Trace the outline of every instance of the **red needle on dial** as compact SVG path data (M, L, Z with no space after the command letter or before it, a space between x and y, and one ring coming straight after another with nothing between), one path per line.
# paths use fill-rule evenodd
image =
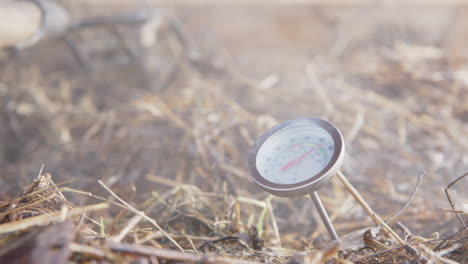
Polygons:
M283 172L287 170L294 165L295 165L299 163L306 157L317 149L323 145L324 144L320 144L309 151L296 158L281 168L281 169Z

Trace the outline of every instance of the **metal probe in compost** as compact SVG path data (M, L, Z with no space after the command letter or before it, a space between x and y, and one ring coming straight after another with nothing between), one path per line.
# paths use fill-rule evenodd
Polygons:
M317 190L329 181L338 171L344 157L345 149L343 138L339 130L330 122L317 118L300 118L282 122L271 128L259 137L251 149L248 160L248 167L251 178L262 189L276 196L287 197L310 195L331 237L337 241L338 236L318 195Z

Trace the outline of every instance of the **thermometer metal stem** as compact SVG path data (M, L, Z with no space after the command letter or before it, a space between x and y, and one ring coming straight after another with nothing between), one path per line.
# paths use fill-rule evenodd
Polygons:
M317 192L313 190L313 192L309 194L314 203L316 208L317 209L324 224L328 232L333 240L338 240L339 238L327 213L323 205Z

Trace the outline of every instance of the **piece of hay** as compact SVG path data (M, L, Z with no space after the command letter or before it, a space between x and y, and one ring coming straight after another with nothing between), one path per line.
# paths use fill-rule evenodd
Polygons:
M64 206L70 210L76 207L71 203L65 197L59 190L55 183L54 183L50 174L46 173L38 176L30 185L26 187L21 195L17 198L0 206L0 223L4 223L16 221L26 218L49 213L61 210ZM78 216L73 219L78 222Z

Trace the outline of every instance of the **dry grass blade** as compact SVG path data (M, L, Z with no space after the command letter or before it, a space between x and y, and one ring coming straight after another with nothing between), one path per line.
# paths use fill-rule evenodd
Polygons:
M127 244L112 244L108 244L110 249L116 252L123 252L129 254L133 254L150 256L154 256L159 258L173 260L185 263L189 263L224 264L259 264L259 262L250 261L219 256L215 255L204 254L197 254L185 252L179 252L172 250L166 249L152 248L143 246Z
M114 257L113 255L108 253L105 249L101 249L93 246L86 245L75 243L71 243L67 246L71 249L70 250L76 253L80 253L96 257L103 258L112 259L110 260L115 259L115 255Z
M346 135L345 139L347 144L351 144L354 140L358 134L362 127L365 121L365 111L362 107L358 107L355 120L349 133Z
M390 233L395 240L402 245L406 244L404 240L402 240L396 232L392 229L377 215L367 203L364 199L359 193L351 184L343 174L340 170L337 174L340 180L350 192L359 204L363 207L366 212L377 224L382 225L382 226L386 231Z
M400 244L411 254L419 257L422 262L425 263L429 260L424 256L421 256L419 252L415 248L408 244L402 239L399 236L395 231L388 226L386 222L382 220L378 214L376 214L359 193L351 184L343 174L340 170L337 174L340 180L350 192L356 200L363 208L366 212L376 223L380 225Z
M117 235L110 238L111 240L112 241L116 243L120 242L133 228L137 226L140 221L143 217L142 215L136 215L130 219L124 229Z
M270 215L272 227L277 240L278 240L278 246L281 247L281 238L278 227L276 218L274 212L271 202L271 199L266 199L265 202L266 204Z
M403 207L385 221L388 224L392 223L394 220L395 219L407 208L414 198L419 188L421 181L421 180L426 173L427 172L423 172L421 173L420 173L415 187L412 193Z
M65 213L61 211L36 216L16 221L3 224L0 225L0 234L3 234L17 231L26 229L35 226L43 226L48 225L55 222L59 222L63 221L69 217L79 215L88 212L103 210L109 207L109 203L98 203L100 204L95 204L81 207L77 207L66 212Z
M335 111L335 107L332 101L327 93L326 88L322 84L319 79L316 72L316 65L311 63L307 65L305 70L309 81L311 86L315 89L318 95L321 99L322 100L324 105L327 112L330 113Z
M147 216L146 216L144 212L139 211L122 199L117 195L108 187L102 182L103 181L98 180L99 184L115 198L120 202L127 207L127 209L136 214L139 215L144 218L152 224L160 231L178 248L184 253L184 249L166 232L158 225L156 221L151 218Z
M466 224L461 216L459 212L456 212L455 204L451 198L449 194L448 189L454 185L462 179L467 176L468 176L468 173L466 173L464 174L453 181L444 189L446 195L450 205L453 211L455 211L455 213L459 221L463 228L467 227L466 226Z

